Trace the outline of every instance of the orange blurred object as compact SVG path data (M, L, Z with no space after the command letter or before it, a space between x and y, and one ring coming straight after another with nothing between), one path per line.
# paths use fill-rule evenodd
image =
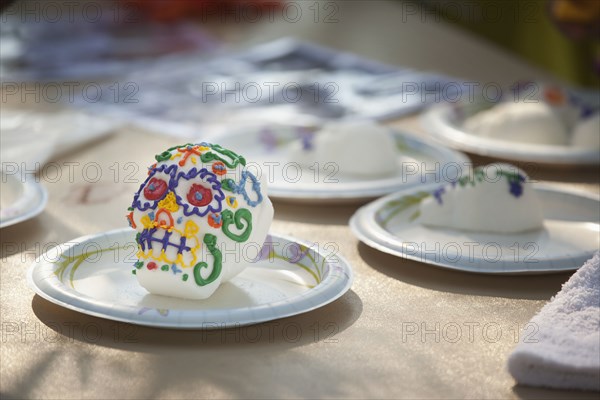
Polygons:
M546 101L550 104L554 106L558 106L564 104L566 100L565 96L563 92L560 88L556 87L549 87L545 89L544 93L544 97Z
M552 7L552 12L557 20L561 22L572 23L582 23L587 24L600 21L600 0L554 0Z

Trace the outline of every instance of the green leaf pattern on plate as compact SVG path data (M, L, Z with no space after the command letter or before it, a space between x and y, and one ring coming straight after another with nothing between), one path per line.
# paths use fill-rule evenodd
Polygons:
M65 253L61 254L61 260L56 263L57 267L54 272L54 273L63 284L66 272L69 270L69 283L72 288L74 288L73 278L80 265L91 256L105 253L111 251L115 251L127 249L130 245L128 245L103 248L87 251L78 255L72 256L67 256Z
M387 224L397 215L403 211L413 206L420 204L423 199L431 196L429 192L420 191L413 195L409 195L390 201L377 211L376 218L379 224L386 228ZM409 220L413 221L420 216L420 212L418 209L410 216Z

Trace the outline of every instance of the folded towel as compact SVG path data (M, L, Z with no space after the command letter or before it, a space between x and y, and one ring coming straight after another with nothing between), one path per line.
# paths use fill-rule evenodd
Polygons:
M567 389L600 390L600 254L596 253L592 259L587 261L563 286L561 290L531 321L538 330L536 334L523 339L508 359L508 370L519 384Z

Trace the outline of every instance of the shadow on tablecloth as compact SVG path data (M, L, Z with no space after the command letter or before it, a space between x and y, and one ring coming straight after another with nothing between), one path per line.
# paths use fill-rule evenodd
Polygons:
M362 259L370 266L380 272L392 278L397 279L409 284L443 292L485 296L501 297L517 299L540 300L547 300L557 293L573 272L539 275L488 275L457 271L442 268L415 261L393 256L371 248L361 242L358 245L358 251Z

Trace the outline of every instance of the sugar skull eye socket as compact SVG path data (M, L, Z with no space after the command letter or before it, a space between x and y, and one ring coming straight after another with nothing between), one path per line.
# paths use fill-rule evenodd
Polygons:
M179 205L183 207L183 212L184 216L196 215L200 217L206 216L209 212L218 213L222 211L222 203L225 197L221 189L221 185L216 175L210 172L205 168L197 169L195 167L187 171L179 171L173 183L174 192Z
M196 207L203 207L211 203L213 199L212 191L209 189L199 184L193 184L187 194L187 199L189 203Z
M148 183L144 189L144 195L146 199L153 201L158 200L162 198L166 192L168 188L167 182L159 178L153 177Z

